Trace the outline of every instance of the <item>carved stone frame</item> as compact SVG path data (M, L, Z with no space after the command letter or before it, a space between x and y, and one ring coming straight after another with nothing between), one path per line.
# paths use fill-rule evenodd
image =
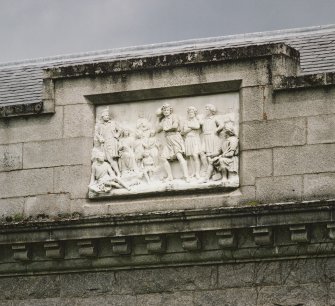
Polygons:
M89 95L85 95L85 98L95 106L105 105L108 106L115 104L129 103L130 102L140 103L147 100L155 100L171 98L189 97L234 92L239 92L242 80L238 79L236 80L230 80L226 81L202 83L156 88L105 93ZM175 194L191 194L215 191L226 192L235 190L239 187L227 186L218 186L214 187L211 187L207 189L196 188L192 188L181 190L146 192L140 194L142 196L158 195L162 194L167 195L172 193ZM88 197L92 200L101 199L111 197L116 198L140 196L139 194L125 194L123 195L105 195L92 197ZM238 116L240 119L240 106Z

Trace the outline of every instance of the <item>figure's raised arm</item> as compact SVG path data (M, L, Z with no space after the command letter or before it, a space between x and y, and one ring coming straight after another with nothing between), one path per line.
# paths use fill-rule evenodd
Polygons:
M163 131L163 128L161 124L159 124L156 129L156 133L159 133Z
M179 126L180 122L179 124L179 119L176 117L178 116L172 115L172 128L176 130L178 130Z

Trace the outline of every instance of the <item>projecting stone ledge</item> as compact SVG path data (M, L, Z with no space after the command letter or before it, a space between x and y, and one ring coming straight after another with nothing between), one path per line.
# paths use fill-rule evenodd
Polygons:
M0 230L0 244L2 251L0 255L0 275L18 275L84 271L112 270L149 267L158 267L237 262L315 257L320 257L335 253L334 226L335 200L264 205L235 208L227 208L135 215L106 216L98 218L68 219L53 221L31 221L2 224Z
M311 88L329 86L335 86L335 72L327 72L325 73L320 73L304 75L294 76L278 76L274 78L274 91L288 90L297 89Z
M271 44L253 45L249 46L225 48L221 48L206 50L201 50L182 52L171 54L156 55L149 57L123 58L116 60L106 62L92 63L51 68L45 69L45 78L55 79L85 76L95 76L113 74L113 73L155 69L177 67L198 64L223 62L226 61L232 61L270 57L274 55L283 55L291 58L295 61L299 61L300 56L298 51L291 47L283 43L273 43Z
M30 115L39 114L43 112L43 102L38 102L32 103L26 102L28 103L15 104L1 105L0 108L0 118L5 118L9 117L18 116Z

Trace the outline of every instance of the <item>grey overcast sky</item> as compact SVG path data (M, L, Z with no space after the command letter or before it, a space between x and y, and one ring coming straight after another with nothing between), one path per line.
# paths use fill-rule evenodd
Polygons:
M199 38L300 27L331 24L335 22L335 0L179 0L0 0L0 62L14 61L23 59L106 49L171 41Z

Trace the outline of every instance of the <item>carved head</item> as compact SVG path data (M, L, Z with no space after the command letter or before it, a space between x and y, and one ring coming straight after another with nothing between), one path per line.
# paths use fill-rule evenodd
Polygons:
M122 135L124 136L122 137L126 137L130 136L130 130L126 128L127 129L123 129Z
M232 136L236 135L236 134L233 122L230 121L226 123L225 126L225 132L227 136Z
M217 111L216 108L213 104L207 104L205 107L206 116L207 115L214 115L216 112Z
M191 106L187 108L187 113L189 118L193 118L197 115L198 111L196 107L192 106Z
M103 153L101 150L97 148L93 148L92 150L91 161L94 162L95 160L104 161L105 157L104 151Z
M103 152L99 151L96 156L97 161L101 162L105 162L104 161L105 156Z
M166 116L170 115L173 111L173 109L170 104L167 103L165 104L161 107L162 114L165 116Z
M104 122L105 120L105 122L110 120L110 116L109 111L108 109L104 109L101 114L101 117Z
M143 155L145 157L149 157L150 155L150 151L148 150L144 150Z

